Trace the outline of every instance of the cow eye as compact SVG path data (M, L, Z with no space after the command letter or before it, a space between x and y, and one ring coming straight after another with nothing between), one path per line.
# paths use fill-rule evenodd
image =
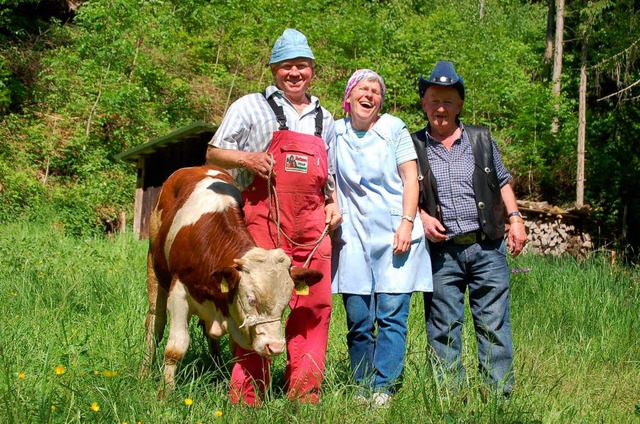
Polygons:
M257 305L257 301L255 296L251 296L251 295L247 297L248 304L252 307L256 307Z

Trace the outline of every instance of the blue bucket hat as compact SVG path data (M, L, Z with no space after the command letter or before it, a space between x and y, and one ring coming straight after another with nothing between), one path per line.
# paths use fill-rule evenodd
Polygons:
M452 63L448 61L439 61L428 79L424 79L422 75L419 78L419 94L421 99L425 94L427 89L430 85L451 86L457 89L463 101L465 97L465 90L463 78L456 74Z
M276 41L272 50L269 65L296 58L308 58L314 60L316 60L308 44L306 37L300 32L294 29L286 29L283 33Z

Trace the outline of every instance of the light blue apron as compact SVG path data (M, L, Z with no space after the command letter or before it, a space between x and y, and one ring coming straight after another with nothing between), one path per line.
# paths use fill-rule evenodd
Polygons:
M336 122L336 175L339 204L343 215L343 223L333 236L333 268L332 291L336 293L369 294L374 293L406 293L432 290L431 266L428 249L421 220L416 216L412 232L412 243L409 251L398 255L393 254L394 233L401 223L403 213L402 202L403 186L396 162L396 142L404 125L398 118L386 114L360 139L353 131L349 118Z

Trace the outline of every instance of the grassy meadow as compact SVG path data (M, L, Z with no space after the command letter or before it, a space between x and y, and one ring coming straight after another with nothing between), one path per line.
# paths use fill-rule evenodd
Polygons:
M323 399L321 405L301 405L287 401L282 393L284 357L277 358L273 365L272 397L259 409L232 407L226 397L230 355L225 352L226 367L214 368L209 362L203 337L192 322L192 345L179 371L176 391L164 400L157 399L160 376L159 368L150 378L137 378L143 352L144 316L146 312L145 274L147 242L135 240L131 234L101 239L80 239L64 236L51 224L23 223L0 226L0 422L7 423L342 423L640 423L640 268L612 265L605 254L596 254L586 261L525 256L511 261L512 268L527 271L512 273L512 318L515 350L516 388L509 403L483 398L476 371L471 323L465 325L465 357L469 378L469 391L463 395L447 393L437 386L427 358L421 295L413 298L403 385L387 411L353 403L345 335L345 316L340 297L335 298Z

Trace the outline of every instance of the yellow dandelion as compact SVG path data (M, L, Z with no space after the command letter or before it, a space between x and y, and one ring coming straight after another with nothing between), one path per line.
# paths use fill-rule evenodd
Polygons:
M102 373L104 377L111 377L112 375L111 371L108 370L104 370Z
M66 372L66 368L62 365L58 365L54 370L57 375L61 375L65 373Z
M26 375L24 372L20 372L18 375L18 378L23 379L27 376Z
M94 373L94 375L98 376L100 373L98 370L95 370Z
M83 377L87 374L83 371L81 371L80 374L81 377Z
M218 410L218 411L215 412L215 416L217 417L221 417L223 414L223 412Z
M193 404L193 400L190 398L186 398L184 401L185 405L187 406L191 406Z
M51 411L53 412L57 410L55 409L57 409L55 405L51 405Z
M98 412L100 409L100 407L98 403L97 402L93 402L91 405L91 410L95 411L93 412Z

